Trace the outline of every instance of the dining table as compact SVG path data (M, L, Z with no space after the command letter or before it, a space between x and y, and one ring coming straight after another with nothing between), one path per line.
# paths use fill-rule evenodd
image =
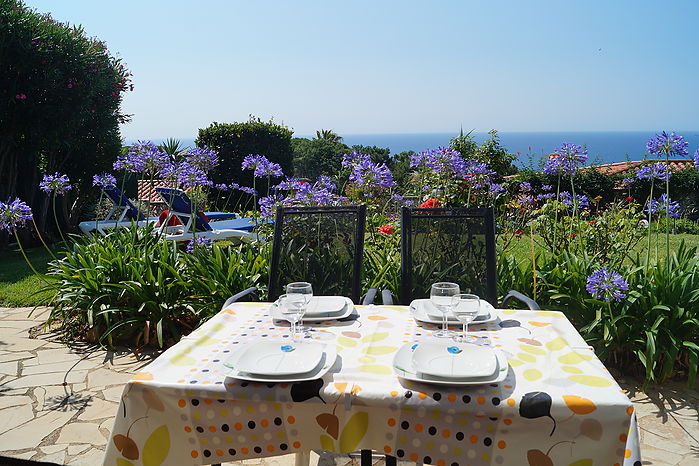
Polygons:
M409 306L389 305L355 306L354 312L346 318L304 324L311 328L297 339L331 345L338 355L334 365L320 378L298 382L260 383L233 378L226 362L239 348L261 341L290 342L289 325L273 319L269 302L238 302L224 308L133 376L124 388L104 457L105 466L212 464L297 453L297 464L306 460L311 449L345 453L364 449L394 456L399 460L443 466L494 464L544 466L641 465L637 422L633 404L562 311L494 309L496 319L487 323L472 323L468 329L474 341L503 352L508 361L507 374L502 382L471 385L439 385L406 380L394 366L394 356L405 344L433 340L439 325L417 322Z

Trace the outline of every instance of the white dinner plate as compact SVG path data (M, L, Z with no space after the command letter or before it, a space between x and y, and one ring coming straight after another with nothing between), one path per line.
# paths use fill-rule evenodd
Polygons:
M429 305L432 306L429 300L430 299L415 299L410 304L410 309L413 316L419 322L434 324L442 324L442 313L436 314L439 311L434 311L435 315L430 315L427 311L425 303L430 303ZM498 317L497 313L491 304L484 300L482 307L482 312L476 319L468 325L489 323L496 321ZM449 325L461 324L460 323L455 316L450 314L446 317Z
M269 340L263 340L247 345L238 360L237 367L240 371L254 374L280 376L308 373L317 367L323 355L324 345L312 342L305 342L291 343L283 341Z
M452 385L456 386L465 385L472 385L496 383L502 382L507 376L509 370L509 366L505 354L499 349L495 348L494 350L497 362L497 372L491 376L479 377L469 377L461 379L447 378L421 373L413 367L413 351L418 348L421 343L407 343L400 348L394 357L393 365L395 374L404 379L417 382L444 385Z
M354 305L351 299L344 297L340 298L344 301L344 309L339 313L316 314L312 316L304 315L303 320L304 323L316 322L340 319L347 317L354 311ZM273 319L287 321L288 319L283 315L277 301L270 306L270 312Z
M230 369L227 377L245 381L268 383L285 383L300 382L318 379L324 376L335 364L337 357L336 349L334 345L323 345L324 349L319 364L309 372L301 374L297 374L284 376L278 376L253 374L242 371L237 368L238 359L243 353L245 348L240 348L232 353L228 360L224 361L224 366ZM278 340L279 343L284 344L283 340Z
M426 342L420 344L413 352L412 365L420 373L447 378L460 378L493 376L498 368L498 364L493 348L486 346L481 346L465 343L458 343L443 341Z
M326 317L331 315L334 316L340 314L345 310L346 302L346 298L341 296L313 296L310 301L304 317Z

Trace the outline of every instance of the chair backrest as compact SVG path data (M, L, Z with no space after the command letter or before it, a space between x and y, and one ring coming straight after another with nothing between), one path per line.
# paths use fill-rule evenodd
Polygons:
M355 303L359 302L361 291L361 276L366 214L366 205L358 206L328 207L279 207L276 212L269 280L269 299L274 300L284 292L283 287L290 282L304 281L312 284L315 295L333 295L350 297Z
M493 208L404 208L401 213L401 287L399 299L402 304L409 304L413 299L429 297L431 285L436 282L453 282L459 284L462 293L474 293L497 307L496 245Z
M163 198L174 215L183 215L188 217L193 215L194 206L191 200L184 191L178 189L158 186L155 189ZM200 212L197 211L196 216L196 231L212 231L212 228ZM186 224L181 218L182 224Z
M104 192L113 203L116 208L121 209L126 209L124 218L131 220L138 221L145 220L145 218L124 194L114 185L107 185L106 187L102 188Z

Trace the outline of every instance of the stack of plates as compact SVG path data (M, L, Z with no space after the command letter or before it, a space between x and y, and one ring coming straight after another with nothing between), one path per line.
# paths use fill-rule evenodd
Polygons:
M348 298L339 296L314 296L309 303L307 310L303 317L303 322L315 322L320 321L341 319L347 317L353 312L354 308L352 300ZM281 311L278 302L274 302L270 309L273 319L280 320L287 320Z
M266 340L245 345L237 349L223 365L231 369L227 376L238 379L257 382L297 382L316 379L322 377L335 363L337 356L334 345L328 345L316 342L306 342L292 343L281 340Z
M494 383L501 382L506 378L509 366L506 357L503 352L495 348L470 344L434 341L407 344L400 348L393 359L394 370L398 376L413 381L447 385L468 385Z
M442 324L442 314L429 299L416 299L411 302L410 309L415 319L420 322L435 324ZM471 324L481 324L496 321L498 317L492 305L485 300L481 300L481 307L478 315ZM458 324L459 322L454 315L448 313L447 318L448 324Z

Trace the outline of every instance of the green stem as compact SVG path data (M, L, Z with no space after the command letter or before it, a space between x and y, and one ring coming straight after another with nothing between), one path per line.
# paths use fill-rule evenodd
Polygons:
M554 253L557 248L557 240L556 235L557 237L558 221L558 206L560 195L560 173L558 174L557 185L556 202L555 207L555 211L554 232L553 245Z
M100 208L103 197L104 192L102 188L100 188L100 196L98 204L97 203L97 208L95 212L95 214L97 214L97 210L98 209ZM99 217L98 215L95 215L96 223L96 231L99 232Z
M18 235L17 236L17 232L15 229L14 234L15 238L17 242L19 248L25 260L29 266L32 271L43 281L47 284L49 284L49 282L40 274L37 271L29 260L24 249L21 244L21 242Z
M58 220L56 208L56 195L54 192L52 199L52 208L55 222L64 245L68 245L63 234L62 233L60 225Z
M38 236L41 242L45 248L47 250L54 260L57 259L56 257L46 243L41 235L37 226L35 220L32 215L32 221Z
M651 186L650 193L649 197L647 201L648 219L648 235L647 233L648 238L648 242L646 258L646 263L648 266L650 257L651 243L651 226L652 218L651 203L653 198L654 180L655 179L651 178Z
M570 178L571 184L571 192L572 210L573 210L570 223L570 231L569 237L572 241L573 231L573 227L574 221L577 217L577 213L578 207L576 195L574 187L573 177L572 174Z
M669 216L670 191L669 186L670 169L669 162L669 155L668 151L665 151L666 161L666 175L665 173L666 180L666 260L668 275L670 271L670 263L669 259L670 255L669 236L670 217Z

